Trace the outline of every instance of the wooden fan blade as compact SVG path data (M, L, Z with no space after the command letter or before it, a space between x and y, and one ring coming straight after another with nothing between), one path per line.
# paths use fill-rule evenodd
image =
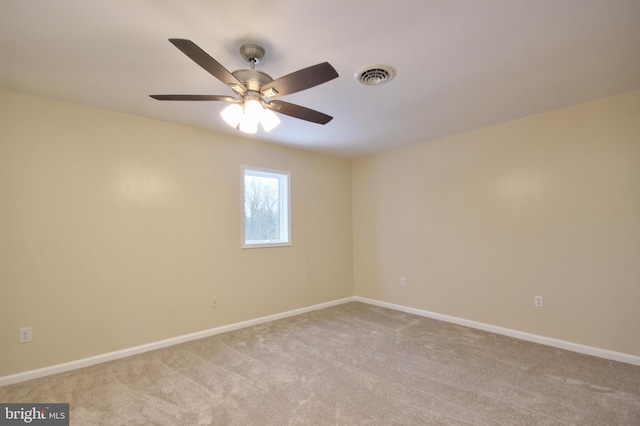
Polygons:
M195 62L219 80L239 93L245 93L247 89L235 76L209 55L203 50L190 40L184 39L169 39L169 41Z
M333 119L333 117L317 111L304 107L298 105L276 100L266 103L267 107L272 110L299 119L320 124L326 124Z
M232 102L236 100L236 98L230 96L208 95L191 95L178 94L174 95L148 95L152 98L157 100L168 101L223 101Z
M338 73L327 61L326 62L302 69L277 79L261 87L261 93L265 96L271 98L295 93L329 81L338 77Z

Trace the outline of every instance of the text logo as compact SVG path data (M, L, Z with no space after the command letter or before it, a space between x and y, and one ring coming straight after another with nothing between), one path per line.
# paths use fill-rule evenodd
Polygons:
M0 403L0 426L9 425L26 425L49 426L69 426L69 403Z

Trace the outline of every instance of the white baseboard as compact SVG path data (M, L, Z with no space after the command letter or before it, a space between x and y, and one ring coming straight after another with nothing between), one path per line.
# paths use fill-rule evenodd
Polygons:
M189 341L203 338L252 326L302 314L337 305L354 301L354 296L289 311L258 318L222 326L147 344L69 362L6 376L0 377L0 386L4 386L47 376L131 356L142 353L175 345Z
M355 295L354 300L360 302L434 319L465 326L515 338L579 353L619 362L640 366L640 357L628 354L598 348L551 338L532 334L460 318L436 313L404 306L361 297Z
M0 387L94 365L190 341L294 316L333 306L355 301L408 313L482 330L523 340L606 359L640 366L640 357L532 334L455 317L362 297L354 296L258 318L222 326L143 345L56 365L0 377Z

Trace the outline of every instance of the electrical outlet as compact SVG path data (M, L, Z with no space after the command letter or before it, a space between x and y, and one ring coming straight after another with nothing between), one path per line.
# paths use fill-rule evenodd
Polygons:
M535 297L534 295L534 306L537 307L543 307L543 296L536 295Z
M218 298L216 297L212 297L211 302L211 308L217 308L218 306Z
M26 327L24 328L20 328L19 331L19 342L20 344L32 342L32 328L30 327Z
M405 277L401 277L400 280L400 285L402 286L406 285L406 281Z

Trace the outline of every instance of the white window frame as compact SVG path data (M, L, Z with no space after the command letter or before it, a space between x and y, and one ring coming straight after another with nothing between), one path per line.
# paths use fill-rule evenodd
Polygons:
M291 246L291 173L287 171L244 165L242 165L242 225L241 236L242 248L257 248L272 247ZM277 178L279 183L280 237L278 240L246 240L245 231L246 212L245 207L245 176L248 175L260 177Z

